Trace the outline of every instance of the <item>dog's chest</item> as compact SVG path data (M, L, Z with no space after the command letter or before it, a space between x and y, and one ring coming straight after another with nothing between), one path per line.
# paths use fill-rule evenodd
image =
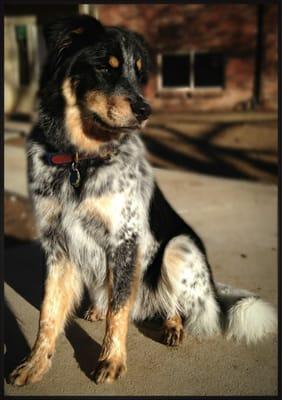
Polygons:
M89 197L82 201L78 208L79 218L84 215L87 221L93 221L93 224L100 222L105 228L110 235L115 235L123 227L134 222L132 219L133 216L138 217L135 215L136 209L136 204L137 202L130 190L126 190L122 192L110 193L97 197L93 196Z
M64 214L65 225L68 229L79 234L74 236L84 237L84 243L91 243L92 240L97 243L102 247L106 247L108 243L113 243L127 236L139 231L141 223L141 208L142 210L141 197L133 184L128 186L123 191L113 191L107 192L101 195L90 194L84 197L81 201L74 203L70 206L66 207Z

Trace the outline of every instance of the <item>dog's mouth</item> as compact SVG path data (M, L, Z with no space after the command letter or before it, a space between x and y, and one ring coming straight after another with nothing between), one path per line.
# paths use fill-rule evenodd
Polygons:
M92 115L93 118L95 122L106 129L112 130L113 132L117 132L135 130L141 127L140 126L138 123L137 123L129 125L118 126L114 126L110 125L102 119L99 115L94 112Z
M118 135L122 133L128 133L134 131L141 128L141 124L137 122L129 125L115 126L109 124L100 116L95 112L86 110L82 114L82 119L84 127L88 135L93 136L97 135L97 130L101 133L105 133L113 135Z

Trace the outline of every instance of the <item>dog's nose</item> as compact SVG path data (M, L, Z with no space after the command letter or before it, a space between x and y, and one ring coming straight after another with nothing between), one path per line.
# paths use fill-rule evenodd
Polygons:
M132 110L136 117L136 118L138 121L140 123L148 118L152 111L150 105L141 98L138 98L138 99L131 103Z

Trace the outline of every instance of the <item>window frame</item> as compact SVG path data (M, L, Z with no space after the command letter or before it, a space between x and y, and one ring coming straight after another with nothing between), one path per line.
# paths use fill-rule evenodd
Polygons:
M157 93L173 92L182 93L192 93L197 92L195 93L206 92L212 92L219 93L223 91L226 85L218 86L211 86L195 87L195 73L194 68L195 54L210 54L214 53L210 50L196 50L192 49L185 52L183 51L165 52L157 54L157 64L158 68L157 81ZM165 87L163 86L162 71L162 64L163 56L167 55L171 56L176 55L189 55L190 61L190 86L179 87L181 86Z

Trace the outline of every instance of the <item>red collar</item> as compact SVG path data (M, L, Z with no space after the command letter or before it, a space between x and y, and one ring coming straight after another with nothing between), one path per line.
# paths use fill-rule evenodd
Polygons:
M48 164L53 165L71 164L71 163L75 162L76 163L81 160L97 158L97 155L96 157L82 156L76 154L56 153L47 153L46 156Z
M61 153L46 153L46 160L49 165L59 165L70 164L75 163L75 164L82 160L93 160L106 161L110 159L111 158L112 154L108 153L103 156L99 155L100 154L86 155L80 155L77 153L73 154Z

